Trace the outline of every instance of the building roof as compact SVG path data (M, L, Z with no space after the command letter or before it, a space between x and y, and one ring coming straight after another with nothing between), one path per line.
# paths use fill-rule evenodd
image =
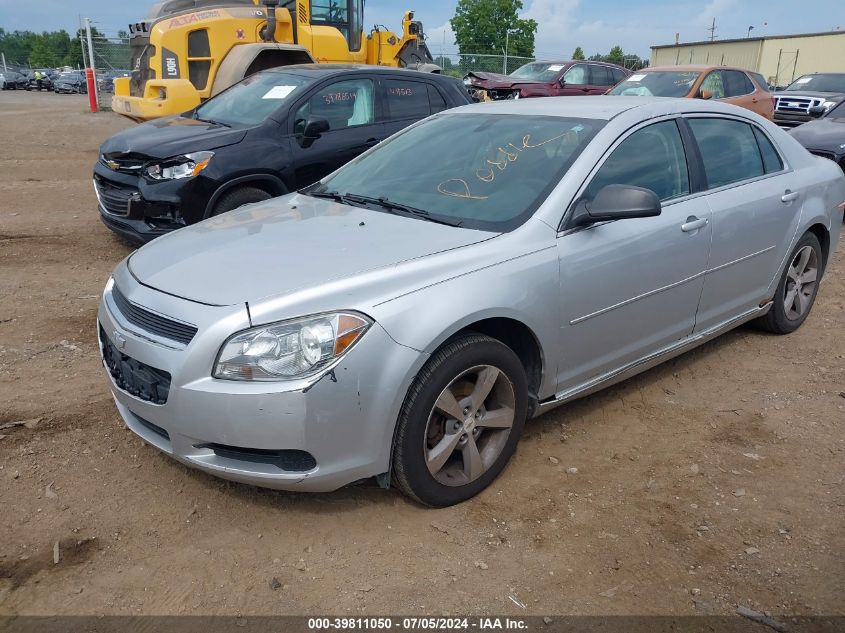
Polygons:
M815 37L838 35L845 35L845 31L827 31L825 32L819 32L796 34L753 37L726 39L704 40L651 46L651 49L675 48L680 46L707 45L725 43L729 43L759 41L785 39Z

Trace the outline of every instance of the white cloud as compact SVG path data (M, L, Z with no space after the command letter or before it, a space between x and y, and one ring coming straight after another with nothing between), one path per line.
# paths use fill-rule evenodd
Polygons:
M581 0L531 0L523 13L520 17L534 19L538 24L538 29L535 41L535 54L539 57L555 57L561 59L569 57L577 44L563 37L574 30L576 23L575 15Z

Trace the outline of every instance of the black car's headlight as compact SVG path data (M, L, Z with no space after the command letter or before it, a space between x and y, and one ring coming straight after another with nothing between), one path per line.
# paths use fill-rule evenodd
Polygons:
M197 175L207 167L214 155L212 151L202 151L183 155L172 159L168 159L157 163L153 163L146 166L144 172L147 177L157 181L189 178Z
M347 353L371 326L373 321L363 315L349 312L338 312L280 322L250 329L230 337L223 345L218 355L213 374L215 378L246 381L277 381L304 378L319 372Z

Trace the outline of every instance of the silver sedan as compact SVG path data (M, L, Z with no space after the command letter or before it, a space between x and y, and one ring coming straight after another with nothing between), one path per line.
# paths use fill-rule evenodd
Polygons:
M790 334L806 320L838 241L845 197L845 177L834 163L812 156L781 129L744 109L697 100L594 97L538 99L474 105L436 115L396 135L313 186L293 194L249 206L157 239L120 263L106 287L99 312L99 339L116 406L128 427L163 452L192 467L235 481L286 490L327 491L372 476L433 507L458 503L482 491L505 469L528 419L642 371L750 320L777 334Z

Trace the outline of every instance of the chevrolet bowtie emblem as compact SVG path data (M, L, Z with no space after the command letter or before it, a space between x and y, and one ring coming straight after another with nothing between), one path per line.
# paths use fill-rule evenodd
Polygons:
M115 343L118 349L121 350L125 349L126 345L126 341L125 337L121 335L116 329L113 333Z
M105 163L107 167L116 172L119 168L119 163L113 160L106 160Z

